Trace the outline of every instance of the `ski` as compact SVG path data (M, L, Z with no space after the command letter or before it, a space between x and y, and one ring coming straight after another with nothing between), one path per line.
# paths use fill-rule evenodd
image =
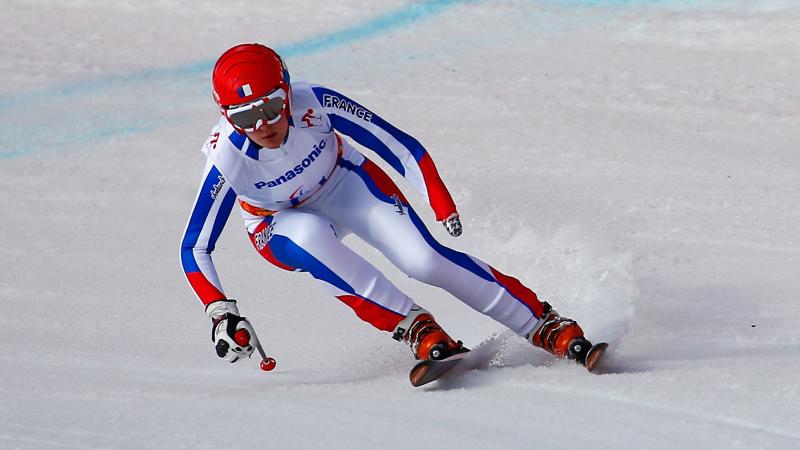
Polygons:
M477 368L487 366L493 352L481 349L476 357L471 351L460 353L441 360L422 360L416 363L409 373L409 378L412 385L418 387L438 380L452 373L460 372L462 373ZM583 361L575 361L584 366L589 372L593 372L598 366L608 346L608 343L598 343L590 348ZM486 360L481 362L476 360Z
M599 343L591 347L587 354L585 358L584 365L589 372L593 372L602 358L602 357L608 346L608 343Z
M411 370L409 376L412 385L418 387L436 381L456 367L461 364L470 352L470 351L459 353L441 360L423 360L418 362Z

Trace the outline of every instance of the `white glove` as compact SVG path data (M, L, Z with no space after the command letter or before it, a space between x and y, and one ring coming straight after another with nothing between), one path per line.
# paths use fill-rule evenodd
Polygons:
M235 300L219 300L207 305L207 312L212 321L212 337L217 355L224 360L231 363L250 357L254 350L257 343L256 335L251 325L245 318L240 316Z
M453 213L447 218L442 222L445 228L451 236L456 237L461 236L463 229L459 217L459 213Z

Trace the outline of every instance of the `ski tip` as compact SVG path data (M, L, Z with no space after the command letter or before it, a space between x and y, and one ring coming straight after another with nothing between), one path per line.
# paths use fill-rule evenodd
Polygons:
M412 369L409 374L410 381L413 386L418 387L430 383L439 379L448 373L452 369L460 364L470 351L466 350L441 360L423 360L418 362Z
M598 343L591 348L587 354L586 359L585 366L589 372L593 372L595 368L596 368L608 346L608 343Z
M426 383L426 376L429 371L431 367L430 365L416 365L412 370L409 375L410 381L414 387L418 387Z

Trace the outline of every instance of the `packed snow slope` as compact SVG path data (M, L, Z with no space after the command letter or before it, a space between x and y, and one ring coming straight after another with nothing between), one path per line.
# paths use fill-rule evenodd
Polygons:
M5 0L0 6L0 207L0 449L216 448L713 449L800 449L800 270L800 4L796 1L423 1L251 2ZM256 359L233 365L222 364L211 349L209 321L181 274L177 251L204 162L199 149L218 115L210 95L210 70L217 55L235 43L264 41L282 51L294 76L333 86L426 143L459 206L466 230L461 238L449 238L422 201L396 176L437 238L523 280L562 313L579 321L590 339L611 342L611 352L599 376L545 355L441 291L406 278L363 242L347 239L419 303L433 311L450 334L487 353L490 367L419 390L408 385L407 372L413 361L408 349L362 322L305 274L282 273L253 252L235 213L213 254L227 295L237 300L279 366L272 374L260 373Z

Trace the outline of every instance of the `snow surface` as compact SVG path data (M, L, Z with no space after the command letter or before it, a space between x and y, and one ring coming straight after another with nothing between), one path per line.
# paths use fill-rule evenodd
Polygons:
M219 448L711 449L800 448L800 302L800 105L800 1L337 1L320 8L320 2L7 0L0 3L0 176L2 216L0 239L0 449ZM417 137L429 147L462 212L466 233L456 240L447 236L419 197L406 190L438 238L520 278L564 314L579 320L591 339L611 341L613 351L599 376L545 355L442 292L407 279L372 250L356 240L348 240L438 318L451 334L493 356L490 367L424 389L412 389L406 375L413 361L407 348L363 323L306 275L285 273L267 264L251 249L237 217L231 219L214 255L227 294L236 299L279 364L274 373L260 373L256 360L226 366L213 353L203 309L185 283L176 255L204 161L199 148L217 117L209 92L209 71L217 55L232 44L261 41L282 50L294 74L341 90Z

